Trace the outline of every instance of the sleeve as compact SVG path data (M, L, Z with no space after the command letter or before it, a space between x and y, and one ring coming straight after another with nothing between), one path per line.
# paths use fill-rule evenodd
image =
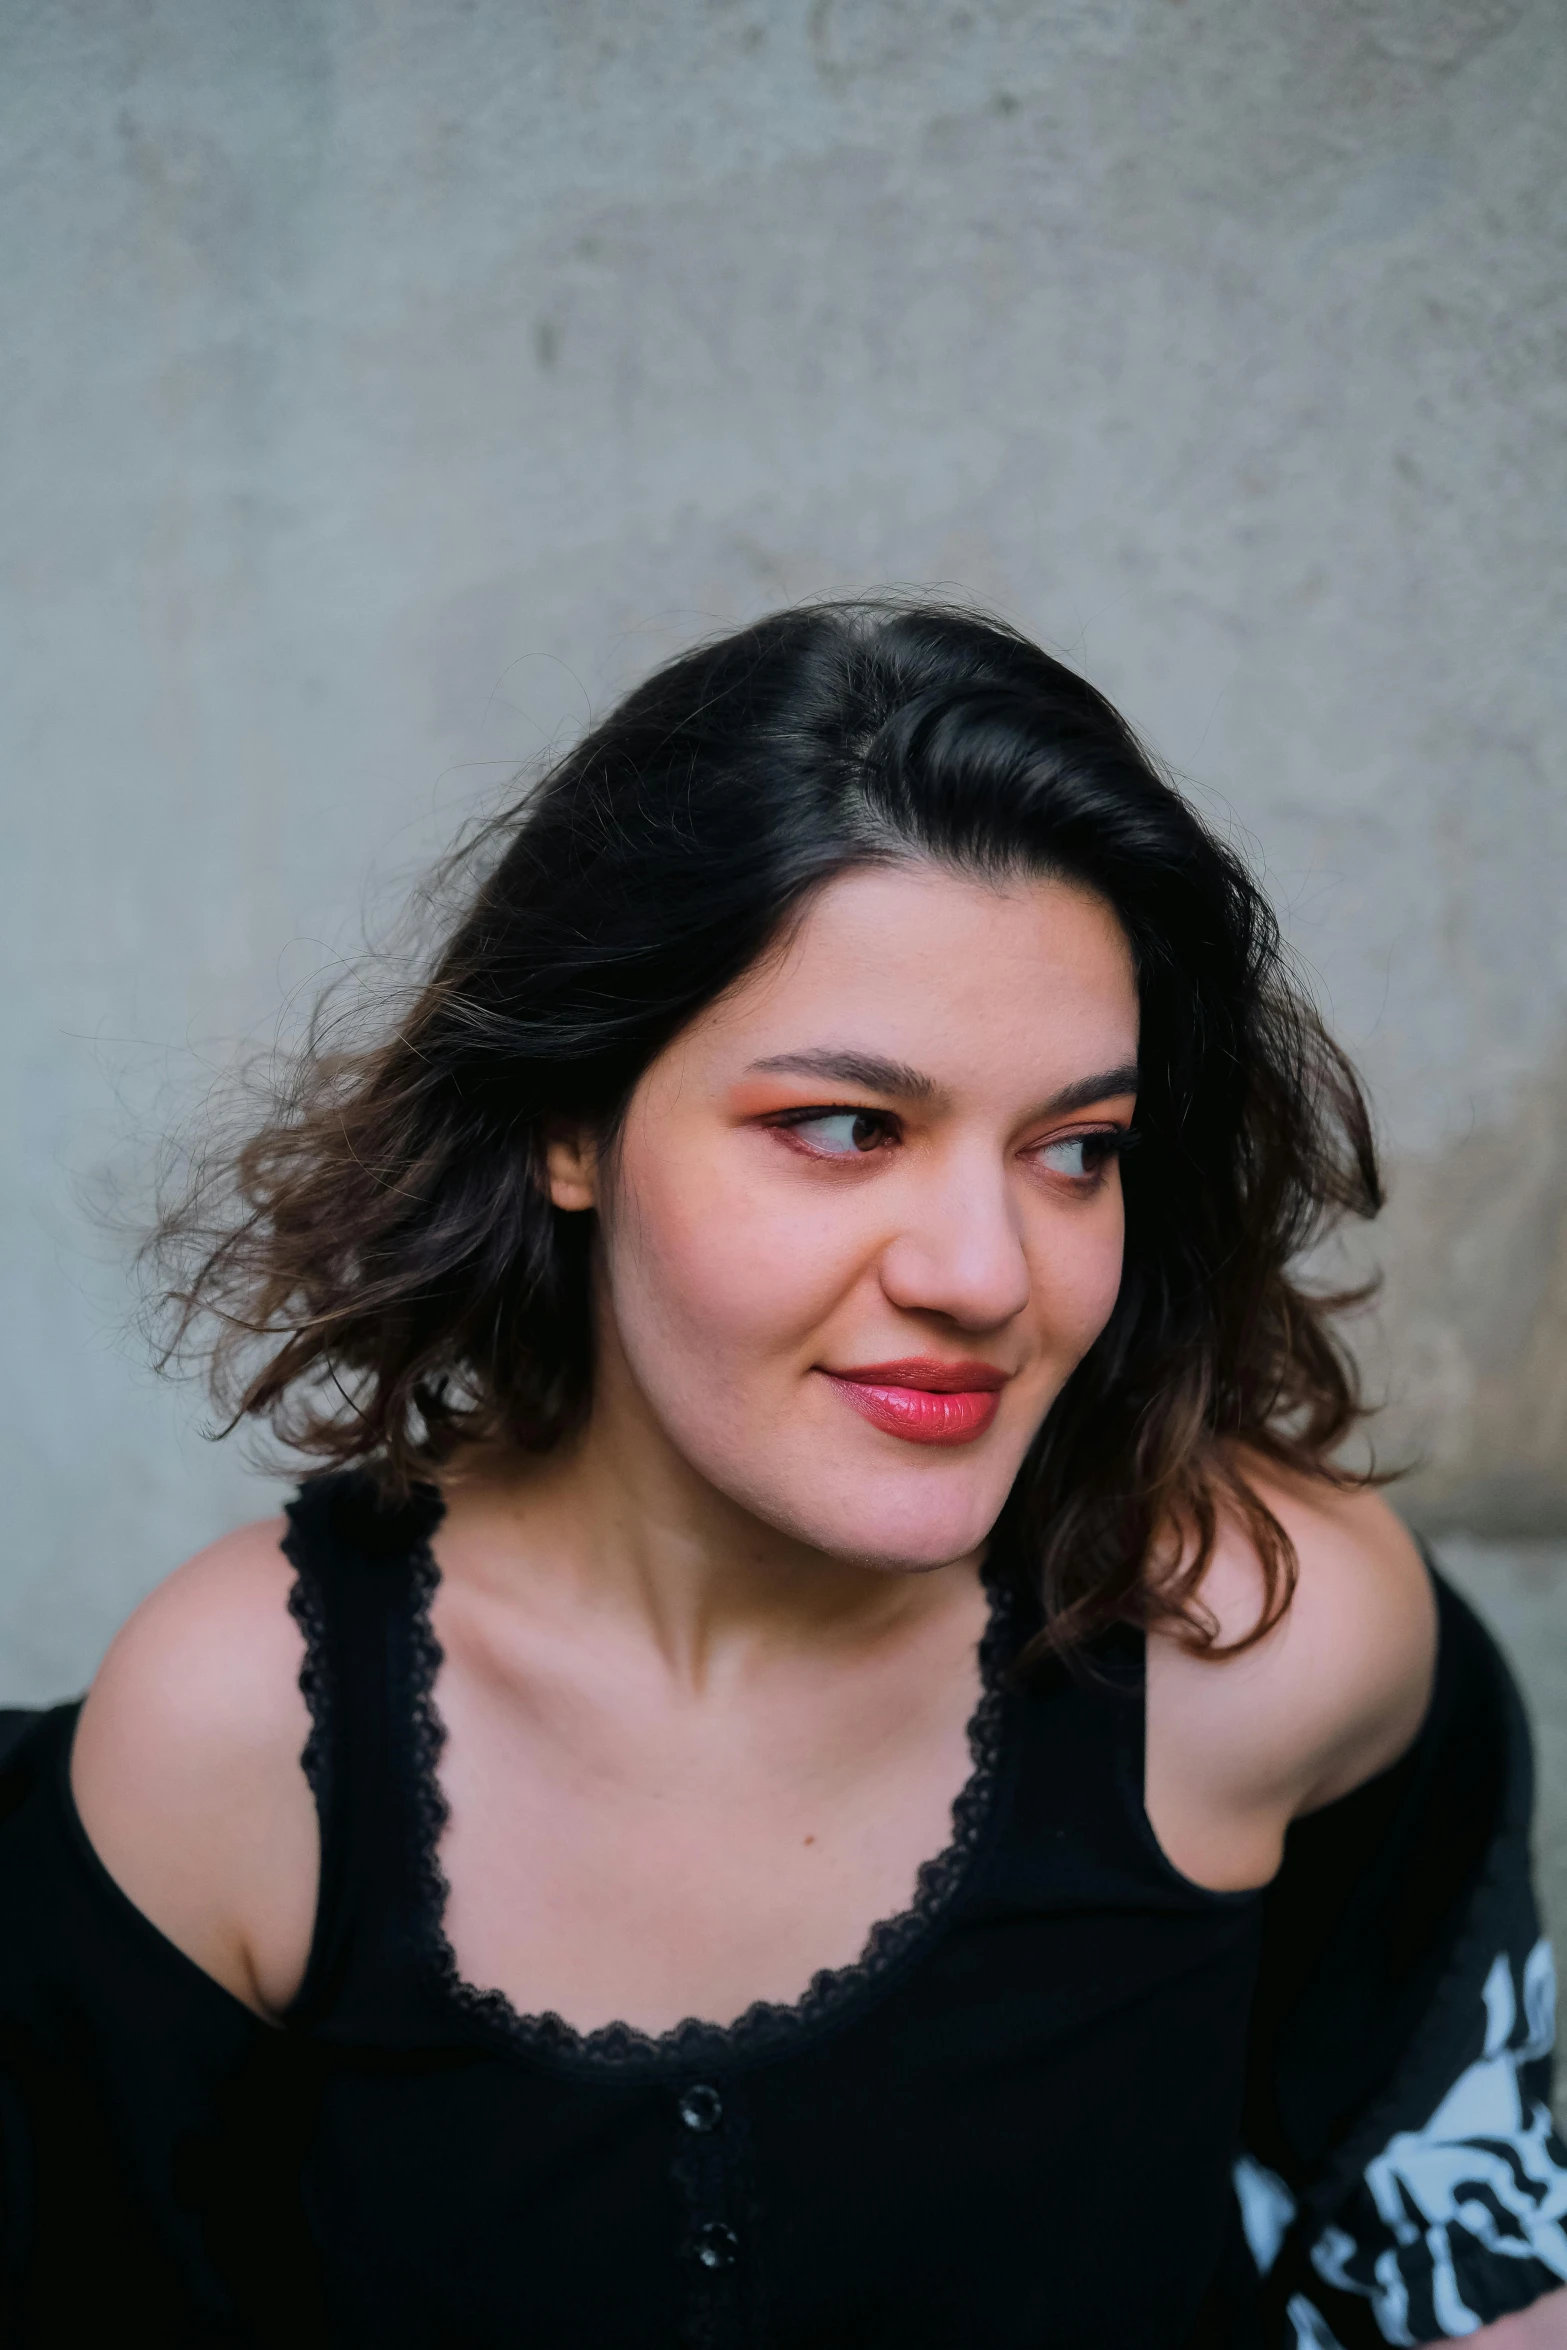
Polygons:
M1528 1857L1533 1778L1527 1727L1507 1667L1477 1620L1438 1577L1442 1640L1432 1709L1413 1752L1381 1780L1301 1825L1270 1900L1248 2107L1249 2148L1235 2174L1244 2228L1264 2284L1265 2340L1289 2350L1359 2350L1464 2337L1567 2284L1567 2151L1550 2115L1556 1985L1550 1943L1541 1935Z
M1318 2350L1366 2339L1409 2346L1463 2336L1567 2284L1567 2153L1546 2102L1555 2013L1555 1977L1550 1945L1542 1936L1522 1958L1498 1951L1476 1996L1475 2053L1417 2126L1394 2127L1303 2246L1310 2271L1284 2305L1295 2344ZM1268 2271L1297 2215L1295 2200L1277 2174L1244 2156L1235 2176L1247 2237L1260 2269Z
M113 1883L87 1842L69 1795L68 1765L76 1708L63 1706L27 1725L0 1762L0 2338L8 2347L145 2336L170 2350L313 2340L298 2208L300 2085L292 2037L264 2025L166 1940Z

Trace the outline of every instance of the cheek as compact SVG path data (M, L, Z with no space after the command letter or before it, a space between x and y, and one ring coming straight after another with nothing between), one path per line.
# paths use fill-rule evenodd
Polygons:
M842 1218L826 1218L798 1199L782 1200L754 1168L737 1169L724 1157L716 1161L686 1160L678 1168L656 1159L628 1168L603 1239L610 1298L625 1337L641 1341L639 1349L675 1350L714 1366L798 1351L854 1278L857 1260L853 1236Z
M1095 1205L1095 1211L1049 1233L1035 1251L1035 1287L1039 1316L1050 1352L1077 1362L1108 1323L1120 1291L1124 1256L1124 1216L1119 1192Z

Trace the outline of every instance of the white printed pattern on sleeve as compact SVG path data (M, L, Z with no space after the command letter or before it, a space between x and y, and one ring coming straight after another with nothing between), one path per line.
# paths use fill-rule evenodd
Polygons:
M1524 1963L1520 1989L1506 1953L1495 1958L1483 1987L1485 2030L1483 2053L1452 2085L1422 2129L1397 2133L1365 2169L1364 2186L1377 2224L1363 2230L1364 2242L1340 2225L1329 2225L1311 2251L1312 2265L1327 2284L1370 2300L1377 2327L1388 2342L1400 2346L1475 2333L1500 2312L1476 2310L1465 2297L1463 2278L1474 2275L1477 2257L1534 2263L1567 2282L1567 2162L1545 2107L1525 2095L1519 2068L1549 2054L1554 2038L1555 1980L1550 1945L1541 1938ZM1246 2157L1235 2172L1245 2231L1261 2272L1270 2268L1295 2207L1282 2181ZM1308 2299L1296 2294L1288 2308L1298 2350L1334 2350L1334 2337Z
M1260 2275L1270 2272L1296 2211L1295 2200L1282 2180L1252 2157L1243 2155L1233 2169L1244 2234ZM1285 2312L1293 2328L1293 2350L1342 2350L1321 2314L1304 2295L1292 2295Z

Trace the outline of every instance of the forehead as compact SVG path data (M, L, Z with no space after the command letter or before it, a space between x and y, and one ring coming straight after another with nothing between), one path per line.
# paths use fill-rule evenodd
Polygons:
M1029 877L993 882L923 862L852 870L818 890L769 953L686 1033L697 1054L727 1061L829 1042L874 1050L919 1068L946 1084L1011 1068L1028 1083L1072 1077L1083 1054L1098 1068L1135 1057L1138 1020L1132 954L1118 919L1103 898L1074 882Z

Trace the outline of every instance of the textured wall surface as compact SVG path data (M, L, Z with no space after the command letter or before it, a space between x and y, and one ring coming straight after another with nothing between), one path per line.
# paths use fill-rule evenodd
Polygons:
M82 1199L247 1036L262 1038L504 776L688 636L800 593L894 581L959 588L1015 615L1103 684L1263 864L1302 955L1373 1082L1394 1166L1386 1304L1365 1345L1391 1399L1387 1445L1423 1459L1408 1505L1429 1524L1520 1537L1567 1529L1567 795L1563 772L1567 20L1554 0L640 0L7 0L4 33L4 852L0 899L6 1547L0 1566L0 1700L77 1686L134 1596L269 1490L196 1434L196 1399L157 1388L124 1333L124 1264Z

